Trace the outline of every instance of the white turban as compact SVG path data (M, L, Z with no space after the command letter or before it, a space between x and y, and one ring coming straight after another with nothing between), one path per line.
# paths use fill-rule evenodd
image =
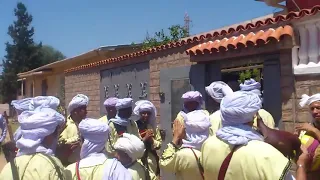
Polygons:
M238 91L229 96L226 96L221 102L220 106L221 116L223 126L227 125L236 125L248 123L248 122L253 121L254 115L260 110L262 106L262 102L258 95L255 94L251 92L242 91Z
M127 108L132 107L133 101L133 99L131 98L124 98L122 99L118 99L117 103L116 104L116 108L117 110Z
M111 97L107 99L104 101L104 106L116 106L118 100L119 99L115 97Z
M202 94L200 92L196 91L189 91L185 93L182 96L183 101L184 103L186 102L195 101L199 103L201 105L203 101L202 96Z
M261 97L261 90L260 92L261 85L260 83L255 81L255 80L251 78L251 79L243 81L245 82L241 84L240 85L240 90L243 91L250 91L256 94L260 97Z
M315 94L311 96L309 96L305 94L303 94L301 98L300 103L299 103L301 107L305 107L304 106L312 104L313 102L320 101L320 93L316 93L318 94Z
M14 141L17 142L22 136L21 127L19 126L16 130L13 136L14 136Z
M16 142L17 148L20 148L18 156L26 154L33 154L39 152L47 154L52 155L54 150L45 148L41 144L44 138L49 135L53 133L56 129L58 125L62 124L65 120L64 116L60 114L56 111L50 108L41 108L36 111L25 111L20 115L18 116L18 120L20 124L22 137Z
M141 111L142 112L146 112L146 111L151 113L149 121L151 125L154 128L152 129L156 129L156 117L157 113L156 108L154 105L154 104L147 100L140 100L135 103L135 105L136 105L133 111L134 114L140 116Z
M186 130L186 139L183 139L183 147L191 147L200 150L203 143L208 137L209 135L209 129L211 126L209 115L208 115L202 110L197 110L190 112L187 114L182 114L183 117L184 115L184 122Z
M254 116L258 112L262 105L262 102L258 95L251 92L242 91L238 91L232 94L234 95L227 96L223 99L220 105L220 109L222 122L223 127L216 132L216 136L229 144L234 145L246 145L249 141L253 140L257 140L262 141L263 137L250 126L244 124L253 121Z
M38 97L34 97L31 101L31 103L32 109L36 109L36 108L41 106L42 107L50 108L56 110L60 103L60 100L57 98L53 96L36 96Z
M14 107L18 112L17 113L19 114L23 112L24 111L31 110L29 109L33 106L31 106L31 102L33 98L24 98L26 99L17 100L13 100L11 103L12 107L13 105Z
M77 94L71 101L68 106L68 111L71 112L75 109L82 106L88 106L89 100L89 99L86 95L82 94Z
M0 139L0 143L5 140L7 132L7 127L6 120L3 116L3 115L0 114L0 126L1 130L2 130Z
M145 149L144 143L136 136L132 134L124 133L123 136L118 139L114 145L114 147L116 150L120 150L124 152L134 161L141 158L143 156Z
M81 159L82 159L93 153L99 153L103 151L105 147L106 142L109 136L109 127L107 123L100 121L96 119L87 118L83 120L82 120L79 125L79 129L80 133L84 139L81 150L80 155Z
M212 82L209 86L205 87L206 92L217 102L220 103L221 101L224 97L233 93L233 90L225 83L221 81L215 81L217 82Z

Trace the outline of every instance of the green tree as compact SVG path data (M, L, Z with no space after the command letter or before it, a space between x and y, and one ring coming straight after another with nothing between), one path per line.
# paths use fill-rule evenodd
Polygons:
M12 38L12 42L6 42L6 54L3 61L3 71L1 76L0 87L0 92L3 98L3 101L7 103L16 98L17 92L19 88L17 80L17 74L23 72L36 68L42 65L41 54L40 52L42 45L41 43L38 44L34 42L33 37L34 33L34 29L31 25L33 18L27 11L27 9L23 3L19 2L14 10L14 13L17 19L9 26L8 31L8 35Z
M260 75L261 74L260 69L256 68L252 69L250 69L239 72L239 78L238 82L241 83L242 83L246 80L250 79L251 78L255 79L256 81L260 81L261 78Z
M163 29L157 32L155 32L154 36L150 37L147 33L146 37L142 43L142 49L145 50L154 47L170 43L171 42L175 42L179 40L188 36L188 33L186 29L180 25L173 25L168 28L169 33L165 32Z
M53 62L61 60L66 58L67 57L62 54L62 53L51 46L47 45L43 45L40 50L40 54L41 54L40 56L42 65L48 64Z

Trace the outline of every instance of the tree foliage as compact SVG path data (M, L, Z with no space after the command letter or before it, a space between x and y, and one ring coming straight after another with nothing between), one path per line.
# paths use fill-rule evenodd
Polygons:
M3 102L8 103L12 100L16 98L19 87L19 83L17 81L18 77L17 74L31 70L41 66L53 60L54 59L45 59L48 57L57 57L61 55L48 47L43 47L41 43L35 43L33 39L34 29L31 25L33 18L31 14L29 14L26 7L23 3L19 2L14 10L14 15L16 16L16 20L8 28L8 34L13 41L5 43L6 49L6 54L4 57L2 65L3 65L3 70L2 74L0 78L0 91L2 98Z
M67 57L62 54L62 53L51 46L49 45L43 45L40 50L40 55L41 61L43 65L47 64L64 59Z
M173 25L168 28L168 30L169 32L164 31L163 29L157 32L155 32L154 36L149 37L148 33L142 44L142 49L145 50L154 47L170 43L171 42L175 42L179 40L188 36L188 33L186 29L180 25Z
M239 74L239 83L243 83L246 80L252 78L256 80L256 81L260 81L261 77L260 73L261 75L261 73L260 69L256 68L252 69L250 69L242 71Z

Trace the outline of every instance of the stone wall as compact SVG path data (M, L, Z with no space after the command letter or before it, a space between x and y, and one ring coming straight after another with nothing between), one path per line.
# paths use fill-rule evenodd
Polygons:
M282 128L287 131L294 132L294 126L298 123L306 122L310 122L311 118L310 114L307 108L301 108L299 104L302 94L312 95L320 92L320 75L314 75L294 76L292 70L291 54L283 54L281 57L281 71L282 93L283 102L282 107Z

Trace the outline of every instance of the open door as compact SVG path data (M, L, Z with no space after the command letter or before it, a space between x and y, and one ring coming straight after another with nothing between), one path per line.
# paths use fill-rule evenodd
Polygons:
M196 64L196 65L165 69L160 71L160 95L161 99L160 114L161 121L160 123L161 129L165 130L166 136L165 140L162 145L162 151L167 148L167 144L172 141L172 127L174 119L178 113L182 110L182 104L181 96L186 92L192 90L197 90L203 95L204 99L206 95L205 90L205 64ZM161 172L161 178L168 180L174 180L175 178L174 174L171 173Z

